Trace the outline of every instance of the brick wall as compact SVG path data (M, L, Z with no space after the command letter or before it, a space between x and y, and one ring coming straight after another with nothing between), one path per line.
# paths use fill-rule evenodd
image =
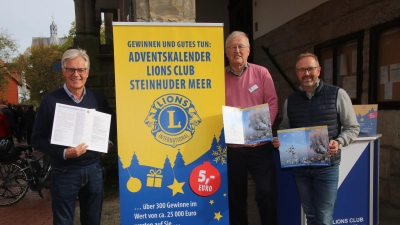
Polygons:
M8 82L8 88L6 93L5 94L1 93L1 96L5 98L1 99L2 103L6 103L7 104L9 103L14 104L18 104L18 84L16 80L11 78L7 76L5 76L5 77Z

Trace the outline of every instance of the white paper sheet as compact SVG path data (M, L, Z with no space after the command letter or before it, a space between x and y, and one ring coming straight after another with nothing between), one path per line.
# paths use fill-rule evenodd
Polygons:
M89 109L78 107L57 103L56 108L51 139L52 144L74 147L82 143L86 143L89 150L92 150L106 153L108 149L108 141L110 129L111 115L100 112L93 109Z
M381 66L380 69L380 84L384 84L388 83L388 66Z
M394 97L392 96L393 90L393 82L389 82L385 84L384 87L384 99L386 100L388 99L390 100Z
M390 82L400 82L400 63L396 63L398 64L391 64L390 67Z

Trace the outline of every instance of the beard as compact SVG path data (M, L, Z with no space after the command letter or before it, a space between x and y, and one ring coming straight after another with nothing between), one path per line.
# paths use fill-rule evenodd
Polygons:
M311 81L308 81L308 77L307 80L303 80L302 82L302 86L305 87L313 87L317 84L317 80L312 79Z

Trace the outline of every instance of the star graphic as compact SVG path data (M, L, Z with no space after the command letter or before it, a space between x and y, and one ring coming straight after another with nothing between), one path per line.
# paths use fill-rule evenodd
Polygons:
M214 219L217 219L218 221L223 217L220 213L220 212L216 213L213 214L215 214Z
M223 196L226 197L226 193L224 193Z
M178 182L175 177L174 180L173 184L172 184L168 186L167 187L171 189L173 191L172 196L173 196L177 193L179 192L180 193L184 194L183 190L182 189L182 188L185 183L186 182Z
M209 203L209 204L213 205L211 204L214 204L214 200L210 200Z

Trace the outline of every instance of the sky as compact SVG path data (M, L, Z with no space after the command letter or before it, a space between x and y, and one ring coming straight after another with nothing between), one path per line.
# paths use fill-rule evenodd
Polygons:
M33 37L50 37L50 26L52 22L52 15L58 28L58 38L62 37L67 34L71 27L71 23L75 20L74 0L0 0L0 5L2 9L0 15L0 30L6 30L10 37L15 40L19 47L17 52L22 53L31 45Z

